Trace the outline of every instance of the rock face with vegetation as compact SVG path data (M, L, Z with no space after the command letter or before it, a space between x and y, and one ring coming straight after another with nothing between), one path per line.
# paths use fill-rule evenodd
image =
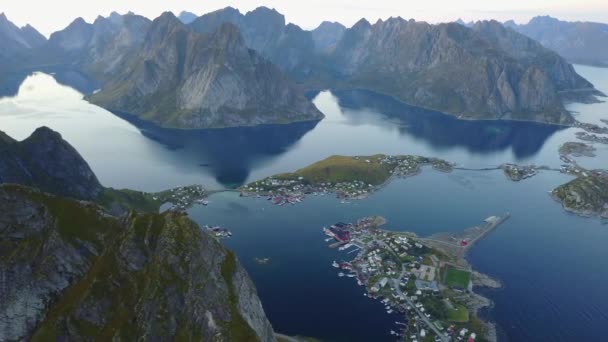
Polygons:
M124 340L275 341L273 330L265 315L253 284L233 254L180 213L148 214L131 213L121 219L108 215L95 205L58 197L17 185L1 185L0 190L0 294L0 341L19 340Z
M558 187L552 192L552 196L562 203L564 209L585 216L599 215L601 217L608 218L608 177L604 176L594 176L589 175L579 177L569 182Z
M88 200L96 199L102 192L103 188L87 163L73 147L63 139L60 134L45 127L40 127L31 136L19 143L3 133L0 133L0 183L13 183L36 187L44 191L72 198Z
M505 22L504 25L513 29L539 42L548 48L558 53L565 58L574 63L580 63L608 67L608 24L589 22L570 22L564 21L548 16L539 16L533 18L526 24L519 25L512 21Z
M164 13L151 24L141 49L134 54L118 75L107 80L101 91L89 97L92 102L112 110L134 113L142 118L166 127L187 128L209 128L235 126L249 126L263 124L317 120L324 117L295 85L290 82L277 67L247 48L239 31L233 24L223 24L210 34L201 34L191 31L171 13Z

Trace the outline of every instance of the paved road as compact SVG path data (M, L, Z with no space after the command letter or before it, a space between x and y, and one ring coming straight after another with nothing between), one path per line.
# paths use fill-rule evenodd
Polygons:
M399 286L399 281L395 279L391 279L396 290L399 295L404 297L408 305L415 310L418 315L435 334L440 337L442 341L447 342L450 340L442 334L442 333L414 304L408 296L404 296Z

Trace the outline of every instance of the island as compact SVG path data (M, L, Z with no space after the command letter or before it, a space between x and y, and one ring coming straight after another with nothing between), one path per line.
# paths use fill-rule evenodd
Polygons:
M581 128L582 129L590 133L603 134L608 134L608 127L604 127L596 124L580 122L581 121L575 121L573 125L573 127ZM606 123L606 120L602 119L599 119L604 123Z
M579 142L565 142L559 149L559 155L564 156L571 155L575 157L587 156L588 157L594 157L595 147L591 146L591 145Z
M422 238L411 232L399 232L380 229L387 221L382 217L376 216L363 218L354 223L336 223L323 229L324 233L336 241L330 247L337 248L349 255L356 252L351 260L338 262L334 261L332 265L340 270L337 276L353 278L366 289L365 296L382 301L388 314L397 313L402 314L403 319L390 333L405 341L427 340L432 341L472 341L496 340L495 326L479 319L477 314L479 309L491 305L491 301L473 292L474 285L497 288L501 286L499 282L473 270L465 258L466 252L477 242L509 218L509 213L502 216L489 216L482 224L457 233L444 233Z
M608 137L604 136L600 136L595 134L591 134L586 132L577 132L575 134L577 138L584 141L600 143L604 144L608 144Z
M289 203L293 204L302 201L305 195L326 195L331 193L336 194L338 198L345 200L356 199L363 199L394 179L413 176L419 174L423 165L431 165L434 169L444 172L452 172L454 165L441 159L409 155L401 155L397 156L379 154L371 156L333 156L291 173L280 174L256 181L239 188L242 196L267 196L274 204L281 205Z
M530 178L538 174L539 169L549 169L546 167L538 167L534 165L519 165L507 163L499 166L500 169L502 169L506 177L511 180L515 182Z
M552 197L561 203L564 209L582 216L598 216L604 218L608 218L608 172L600 170L582 172L580 176L573 180L554 189L551 193Z

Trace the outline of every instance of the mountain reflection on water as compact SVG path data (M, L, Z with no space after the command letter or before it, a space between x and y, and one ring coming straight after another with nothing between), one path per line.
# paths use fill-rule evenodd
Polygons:
M469 167L488 167L507 162L528 163L556 166L560 163L556 150L561 143L572 139L574 133L564 127L527 122L493 121L465 121L440 113L410 106L389 97L365 91L322 91L311 96L314 103L327 116L319 122L313 122L224 129L182 130L161 128L130 114L112 113L87 103L82 94L93 92L97 86L81 73L68 70L52 70L51 77L43 73L4 75L0 79L0 107L3 125L1 130L22 140L40 125L46 125L60 132L86 159L105 185L151 191L187 184L203 184L212 188L232 188L273 174L295 170L332 155L413 154L442 158Z
M331 91L337 99L340 107L358 110L371 110L395 121L402 135L410 135L425 140L438 149L457 146L461 146L473 153L491 153L509 148L512 148L516 158L524 158L532 156L540 150L547 139L556 132L566 127L529 122L487 120L481 121L463 120L441 113L411 106L390 97L363 90L355 90L351 91ZM345 115L354 116L353 111L345 111Z
M263 163L273 156L284 153L294 144L317 125L318 121L303 122L286 125L266 125L250 127L219 129L193 130L168 129L159 127L151 123L143 121L130 114L114 112L114 114L126 120L138 128L144 136L160 143L171 149L176 150L184 157L200 161L199 165L212 173L217 181L227 187L238 187L246 182L250 174L251 169L260 163Z

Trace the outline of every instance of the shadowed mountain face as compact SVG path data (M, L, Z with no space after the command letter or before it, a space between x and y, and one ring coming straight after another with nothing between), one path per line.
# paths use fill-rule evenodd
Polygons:
M544 46L556 52L571 62L608 67L608 24L588 22L571 22L563 21L547 16L538 16L529 21L527 24L518 25L512 21L505 22L504 25L513 29L539 42Z
M0 72L10 70L12 66L20 64L22 58L27 55L33 50L45 44L46 38L43 36L30 25L20 28L11 23L4 13L0 13Z
M396 120L402 134L411 135L426 141L435 148L448 148L456 146L464 146L469 152L480 153L490 153L511 148L517 159L529 157L534 155L540 150L547 139L557 132L563 129L563 127L525 122L459 120L444 114L410 106L392 98L367 91L357 90L353 91L336 91L332 92L337 98L341 107L355 109L370 109L387 117Z
M185 11L181 11L178 17L178 18L182 23L187 24L188 24L194 21L197 17L197 15L191 12Z
M3 133L0 136L0 183L12 183L35 187L44 191L59 195L78 199L91 200L96 199L101 193L103 188L86 162L75 149L64 140L60 134L42 126L34 132L31 136L20 142L14 140Z
M243 185L247 180L252 168L286 152L306 134L314 129L318 122L316 121L296 123L288 125L266 125L251 127L203 130L191 130L187 131L162 128L131 115L122 113L115 113L137 127L146 137L159 142L172 149L179 150L179 154L185 155L190 160L200 160L200 167L210 171L218 182L226 187L233 188Z
M330 22L326 21L321 23L319 27L312 31L313 39L315 43L315 49L318 51L327 51L330 49L334 48L343 35L346 30L345 26L339 23L335 22Z
M215 128L317 120L324 117L295 85L290 82L279 69L246 46L238 29L233 24L223 24L210 34L201 34L191 31L168 11L153 22L145 37L142 47L132 55L120 73L106 81L101 91L88 98L93 102L111 110L133 113L164 127L185 128Z

